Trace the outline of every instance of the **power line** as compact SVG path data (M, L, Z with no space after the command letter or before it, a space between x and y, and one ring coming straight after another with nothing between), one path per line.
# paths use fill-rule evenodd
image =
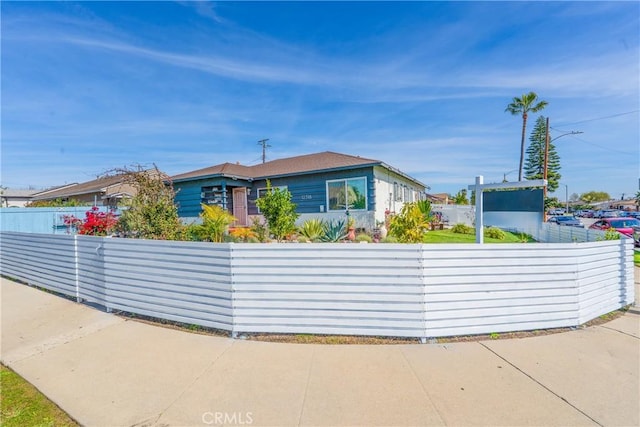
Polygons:
M581 142L586 143L605 150L619 153L629 155L633 155L636 153L627 152L615 149L616 148L612 148L609 146L605 146L594 143L591 142L577 137L573 138Z
M572 125L589 122L607 119L621 116L636 113L638 113L640 110L634 110L626 112L612 115L589 119L584 120L570 123L566 123L560 125L565 126Z

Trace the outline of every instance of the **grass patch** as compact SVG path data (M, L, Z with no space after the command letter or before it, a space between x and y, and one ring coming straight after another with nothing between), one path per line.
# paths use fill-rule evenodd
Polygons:
M445 230L429 231L424 239L424 243L475 243L475 234L465 234L455 233L451 229ZM503 240L491 238L485 236L484 241L486 243L523 243L534 242L529 236L517 234L505 231L505 237Z
M0 364L0 395L1 399L0 412L0 424L4 427L10 427L37 426L41 427L50 426L75 426L79 425L57 406L49 400L33 386L6 366Z
M640 252L636 251L634 251L634 264L638 266L640 266Z

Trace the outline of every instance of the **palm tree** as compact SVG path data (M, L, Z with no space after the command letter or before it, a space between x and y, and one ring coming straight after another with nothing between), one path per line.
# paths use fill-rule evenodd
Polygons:
M521 115L523 120L521 142L519 169L519 181L522 181L522 177L524 158L526 125L529 112L538 112L545 108L548 104L547 102L542 100L538 102L538 98L537 94L533 92L529 92L528 94L523 94L521 98L515 97L505 110L513 115Z

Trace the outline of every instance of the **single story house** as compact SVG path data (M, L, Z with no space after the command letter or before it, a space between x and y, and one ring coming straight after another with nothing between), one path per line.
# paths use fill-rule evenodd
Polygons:
M87 205L117 207L119 202L124 198L129 198L136 194L135 188L124 181L124 176L120 174L115 175L100 177L94 180L81 183L75 183L39 192L33 195L31 201L46 201L59 199L63 201L74 200Z
M266 191L266 180L270 181L272 186L289 190L300 215L299 222L312 218L330 219L335 218L345 219L347 213L355 219L357 227L369 229L374 228L377 222L384 221L386 212L398 212L404 204L425 198L426 185L405 173L378 160L328 151L274 160L253 166L225 163L171 177L175 190L179 216L188 221L197 219L201 211L201 204L219 205L233 214L237 219L237 225L250 225L252 217L261 215L254 201Z
M0 187L0 207L25 207L27 203L31 201L33 195L42 190L30 189L16 189L6 188Z

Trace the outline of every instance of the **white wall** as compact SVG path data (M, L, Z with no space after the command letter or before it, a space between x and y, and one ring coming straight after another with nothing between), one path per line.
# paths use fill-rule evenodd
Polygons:
M381 167L375 167L374 170L376 210L375 211L375 221L385 221L385 211L388 210L391 212L399 213L407 200L402 195L402 200L397 200L393 197L394 191L394 183L398 183L401 189L406 185L412 193L412 201L416 201L420 190L413 182L400 175Z

